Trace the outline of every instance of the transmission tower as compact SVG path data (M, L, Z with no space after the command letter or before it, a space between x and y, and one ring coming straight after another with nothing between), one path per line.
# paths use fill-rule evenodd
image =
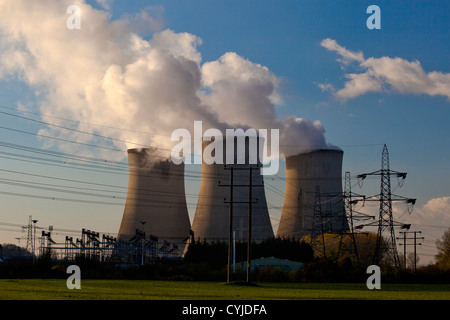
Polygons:
M348 231L348 225L344 210L340 209L336 210L336 209L342 201L343 193L320 193L320 186L316 186L312 224L311 231L311 247L317 247L322 246L323 257L326 259L326 251L325 234L341 234L344 232ZM322 242L320 244L320 237Z
M36 247L35 241L36 239L36 229L43 229L39 227L36 227L36 223L39 221L31 218L33 217L30 214L28 225L26 225L22 226L22 232L24 232L26 228L27 230L27 235L26 254L31 256L34 264L34 262L36 255L35 251ZM19 237L18 240L20 239Z
M320 187L316 185L315 191L315 195L314 208L312 225L311 234L311 246L314 248L319 246L319 242L318 239L320 235L322 239L322 245L323 257L326 258L325 238L324 234L325 234L324 222L321 205L321 200Z
M367 199L367 201L377 201L380 203L379 208L379 216L377 238L376 246L373 261L374 264L379 264L382 259L382 254L385 253L390 261L395 267L399 267L400 263L396 244L394 227L399 226L404 229L409 229L410 225L395 222L393 218L392 207L392 201L402 201L414 205L417 200L394 195L391 194L391 181L390 177L393 175L400 179L404 180L406 177L406 173L390 170L389 161L389 155L386 143L383 148L382 155L381 170L370 173L366 173L358 175L358 178L363 180L368 176L381 176L381 183L380 194ZM384 240L383 235L387 232L387 236ZM373 225L375 224L367 224L367 226Z
M34 254L33 239L33 226L32 217L30 214L29 219L29 221L27 226L24 226L21 228L25 229L26 227L27 231L27 239L26 250L32 255Z
M355 233L355 229L360 229L360 226L354 226L355 221L372 219L376 218L374 216L370 216L353 210L353 205L357 203L362 200L365 201L365 196L353 193L351 187L351 177L350 172L346 171L345 175L344 192L343 196L345 209L343 213L342 220L342 226L341 230L344 230L344 224L347 222L349 225L349 232L342 231L340 236L340 240L339 247L337 255L337 259L339 258L343 251L350 252L354 257L357 263L359 263L359 256L356 241L355 234L366 234L368 233L356 232ZM351 242L350 246L345 246L344 239L346 237L350 237Z

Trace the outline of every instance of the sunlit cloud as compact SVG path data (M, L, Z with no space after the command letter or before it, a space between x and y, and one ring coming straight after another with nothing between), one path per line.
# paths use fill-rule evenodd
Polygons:
M336 60L346 67L352 63L356 63L363 72L357 73L349 73L345 74L346 81L343 88L333 91L334 96L343 100L351 99L365 94L369 92L387 92L392 91L404 94L423 94L431 96L445 96L450 100L450 73L445 73L437 71L426 72L419 61L410 61L397 57L393 58L389 57L373 58L373 57L365 59L362 52L353 52L338 44L335 40L329 39L325 39L320 43L324 48L337 53L340 58ZM319 88L323 90L329 88L330 84L319 84Z

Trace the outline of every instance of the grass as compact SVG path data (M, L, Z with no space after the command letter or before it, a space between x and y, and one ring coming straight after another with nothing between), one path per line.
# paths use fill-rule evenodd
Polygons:
M151 281L135 280L81 280L81 290L68 290L65 279L0 279L0 300L187 300L299 300L334 299L353 300L357 299L376 300L450 300L450 285L382 284L381 290L368 290L365 284L279 283L258 283L252 286L236 283L232 285L218 282Z

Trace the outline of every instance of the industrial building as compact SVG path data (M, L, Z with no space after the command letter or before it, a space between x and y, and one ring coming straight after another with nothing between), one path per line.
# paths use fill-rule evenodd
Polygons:
M117 238L107 236L83 229L81 239L73 239L67 236L64 247L59 247L52 243L50 232L42 235L42 253L46 248L56 250L68 260L80 254L106 261L111 259L125 263L139 264L156 259L180 259L187 248L187 244L192 240L223 241L230 241L230 207L232 207L232 227L233 239L237 241L247 241L249 232L249 212L251 212L251 240L257 242L274 236L265 195L264 181L259 160L255 163L249 159L249 148L252 140L259 137L247 137L245 141L245 158L243 163L226 164L227 150L226 140L223 141L223 163L207 164L203 159L200 186L195 214L191 225L186 201L185 182L185 167L183 163L176 165L169 159L160 156L156 150L147 148L128 150L128 163L129 169L128 190L124 211ZM342 190L342 165L343 151L334 149L322 149L287 157L286 162L286 187L283 208L278 229L277 237L300 239L312 233L317 197L317 189L320 189L321 216L326 225L324 232L340 233L349 229L345 217ZM233 157L235 161L238 153L237 143L234 143ZM213 142L204 140L202 147L204 151Z
M137 231L145 233L146 238L157 239L161 243L177 244L179 250L184 251L180 246L189 235L190 227L190 222L185 195L184 172L184 164L176 165L169 159L161 158L154 149L128 149L128 156L129 171L128 190L124 211L118 235L118 240L129 241L135 237Z
M195 239L206 240L229 240L229 225L231 190L233 190L233 218L232 227L237 241L247 239L248 227L250 180L250 174L252 175L251 182L252 221L251 234L252 240L257 241L274 236L267 205L263 181L263 176L260 171L261 163L252 164L249 158L249 145L261 145L252 139L260 139L256 137L247 137L245 141L245 163L229 165L219 164L207 164L203 159L201 181L196 211L192 225ZM223 155L225 164L227 150L226 144L231 141L227 140L223 144ZM236 142L232 149L235 164L238 151ZM212 142L203 141L203 151ZM231 184L231 174L233 174L233 181Z
M42 231L41 244L41 255L51 251L57 258L72 260L78 256L127 264L143 264L161 259L181 259L189 242L194 240L244 242L250 239L257 242L274 236L265 195L264 181L259 160L254 163L250 158L250 147L259 154L258 149L264 144L256 143L251 139L260 140L258 136L246 137L244 149L239 149L233 139L234 148L229 148L228 140L221 141L212 148L213 139L203 141L203 150L214 150L214 156L223 157L223 162L208 164L203 157L201 178L196 210L191 228L186 200L184 163L177 165L153 149L128 149L129 176L127 196L122 220L117 238L106 234L101 238L99 232L83 229L81 239L66 236L64 247L52 240L50 226L48 232ZM344 235L354 235L354 227L349 228L349 222L356 220L351 209L352 199L350 172L346 172L345 193L342 187L342 171L343 151L336 148L310 150L286 158L286 184L283 207L276 237L300 240L309 235L313 247L321 242L312 240L329 233ZM394 175L404 180L406 173L389 170L389 156L385 145L382 156L382 170L357 175L362 179L370 175L381 175L382 194L367 198L357 194L366 201L379 201L387 204L381 207L379 220L362 226L378 226L377 245L373 261L379 258L376 253L383 249L393 260L393 265L398 266L398 257L394 241L387 247L381 243L383 228L391 227L390 234L394 236L393 225L406 229L411 225L395 222L392 218L392 201L403 201L412 206L416 200L398 196L392 197L389 180L386 176ZM27 248L32 247L30 257L35 257L35 245L31 245L36 236L35 221L30 218L28 226ZM280 263L276 262L259 261L265 266ZM227 159L234 159L234 164L227 164ZM366 220L372 216L363 214L362 219ZM229 262L233 257L229 249ZM358 259L354 242L354 253ZM236 164L238 156L242 161Z
M293 238L300 239L305 236L311 235L313 227L315 203L319 202L321 207L322 223L326 224L323 229L325 232L336 233L348 230L348 224L344 217L344 204L342 194L342 167L343 151L336 149L320 149L291 156L286 158L286 185L284 202L279 227L277 233L277 237ZM320 199L317 199L317 190L320 190Z
M263 176L260 172L261 163L251 164L248 155L250 139L259 139L254 137L247 137L245 163L226 165L227 150L225 138L223 142L223 164L217 163L207 164L203 159L200 188L196 209L191 228L185 196L184 177L184 164L176 165L169 160L154 159L151 149L128 149L129 161L129 188L123 217L118 236L119 240L128 241L136 235L136 230L143 230L147 236L157 236L159 242L166 241L173 243L180 243L192 234L196 240L229 240L230 202L232 196L233 207L232 228L235 240L246 240L248 233L250 178L251 173L252 239L257 241L274 236L266 200ZM286 185L284 202L277 237L300 238L312 233L317 187L320 191L321 215L326 226L325 231L337 233L348 230L348 225L345 219L342 191L342 167L343 151L335 149L321 149L286 157ZM203 141L203 151L212 142ZM233 157L237 156L237 143L235 143Z

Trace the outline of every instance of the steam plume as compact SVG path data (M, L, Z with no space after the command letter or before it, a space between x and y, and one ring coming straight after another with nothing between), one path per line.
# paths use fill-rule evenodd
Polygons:
M119 149L149 146L160 148L161 152L167 156L171 147L170 134L176 128L192 129L194 120L202 120L205 128L210 127L222 129L237 127L280 129L282 150L287 155L302 152L305 146L327 147L321 123L298 118L294 116L283 119L277 119L274 107L282 101L278 91L280 81L268 68L252 62L232 52L226 53L217 60L203 63L199 47L203 40L190 33L177 33L169 29L153 33L152 39L147 40L134 32L128 16L111 22L108 11L95 9L82 0L77 4L81 10L82 27L79 31L66 29L66 9L73 1L48 0L36 2L24 0L0 1L0 77L4 79L17 78L35 90L37 102L42 113L80 121L75 129L97 134L97 137L55 127L42 128L39 133L82 142L97 142L99 134L116 139L108 142ZM56 143L60 150L74 152L74 146L55 142L46 142L46 148ZM64 126L66 122L54 119L52 123ZM76 152L88 153L81 145ZM90 126L85 123L100 124L104 126ZM148 11L142 17L150 19ZM300 144L300 149L292 148Z

